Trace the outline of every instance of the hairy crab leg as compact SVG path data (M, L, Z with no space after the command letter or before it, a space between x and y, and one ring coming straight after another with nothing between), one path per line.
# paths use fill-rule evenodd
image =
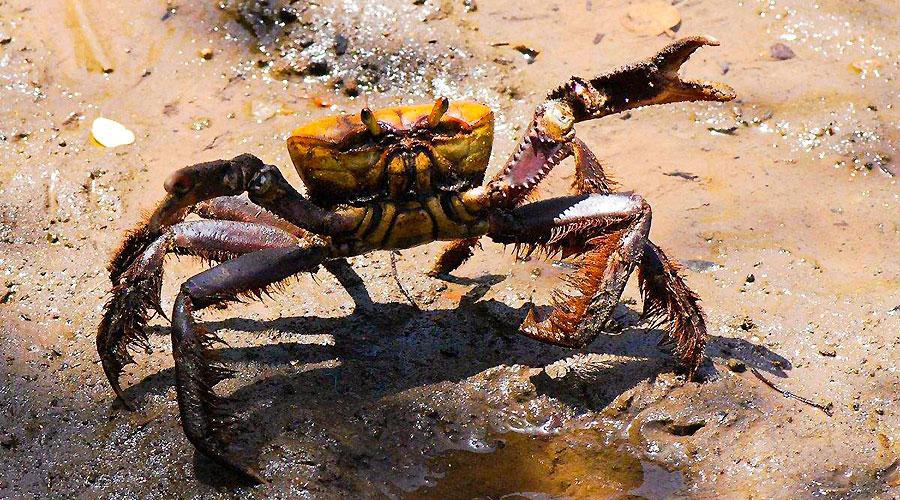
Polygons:
M297 273L314 270L329 256L325 246L293 247L260 250L223 263L191 278L182 285L174 304L172 336L177 395L183 428L189 440L208 457L259 482L265 481L250 459L228 446L234 418L227 407L227 400L214 392L214 386L231 375L231 371L215 362L212 349L220 341L216 335L195 324L193 313L210 305L234 301L243 296L257 296L267 289Z
M277 228L259 224L228 221L201 220L181 223L169 227L136 258L126 270L122 272L109 300L105 305L96 340L104 371L116 395L127 407L132 408L122 390L119 379L123 366L134 362L128 348L133 347L148 348L146 325L152 310L162 313L160 301L164 259L168 253L197 256L212 261L223 261L236 256L266 248L295 247L299 242L298 238Z
M690 101L729 101L735 97L733 90L723 83L683 80L678 75L679 69L695 50L705 45L715 46L719 43L710 37L697 36L678 40L664 48L652 57L642 62L620 68L590 80L575 77L549 94L548 99L537 108L532 123L523 139L505 166L488 184L488 189L474 190L472 204L484 203L494 207L512 208L523 203L536 185L562 160L574 154L577 160L587 151L574 135L574 123L598 118L648 105ZM429 274L438 275L452 272L470 256L477 239L469 239L451 243L439 255Z
M276 167L265 164L253 155L245 154L229 160L220 160L196 164L179 170L170 175L165 184L167 195L144 224L131 232L114 256L109 267L112 282L116 286L120 276L136 257L161 234L165 227L180 222L194 205L203 201L225 196L235 196L247 192L251 201L301 229L317 234L326 235L352 230L356 221L353 210L333 212L324 210L302 197L284 178Z
M515 209L505 216L495 218L488 236L499 243L516 245L519 252L529 253L538 249L549 256L560 254L564 257L577 256L578 269L567 278L567 286L573 290L558 288L554 294L554 311L544 319L532 308L521 328L524 334L542 341L570 347L581 347L593 340L611 316L632 270L640 259L643 247L650 229L651 209L638 195L585 195L558 198L527 204Z
M192 208L193 212L207 219L230 220L266 224L280 229L296 236L305 241L313 242L318 241L315 235L306 231L265 209L249 200L239 196L226 196L211 199L198 203ZM334 276L351 297L356 307L366 311L372 311L375 304L367 290L364 282L347 260L342 258L327 261L323 263L323 267Z
M666 332L660 344L672 344L676 355L682 365L688 368L691 379L701 364L707 333L704 314L699 304L700 299L686 284L678 266L667 257L661 248L647 238L644 243L643 252L638 265L638 279L644 304L642 316L650 328L666 324ZM576 176L573 188L578 194L610 194L610 182L604 175L602 166L587 146L582 143L575 146Z

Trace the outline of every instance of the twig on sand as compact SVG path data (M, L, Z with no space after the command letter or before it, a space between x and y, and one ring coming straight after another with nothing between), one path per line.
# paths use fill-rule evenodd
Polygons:
M415 309L421 311L421 309L411 295L405 288L399 278L396 262L396 258L399 253L398 251L391 251L390 254L390 261L393 277L401 293Z
M751 372L762 382L777 392L788 398L793 399L822 410L826 415L831 416L833 415L833 405L830 401L826 404L822 404L780 388L762 376L755 368L751 368Z

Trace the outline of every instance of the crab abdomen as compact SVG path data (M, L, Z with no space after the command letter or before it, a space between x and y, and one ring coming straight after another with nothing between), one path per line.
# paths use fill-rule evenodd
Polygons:
M341 213L356 220L352 231L333 236L335 245L348 255L357 255L376 250L396 250L409 248L439 240L454 240L484 235L490 226L481 206L464 201L462 195L455 193L444 193L415 201L398 202L390 201L369 202L355 207L344 207Z
M434 109L432 105L405 106L381 109L374 112L375 130L363 123L359 115L347 115L327 117L297 128L288 140L288 149L294 164L307 187L310 198L319 205L358 204L381 200L407 201L421 200L439 192L452 192L476 186L482 182L490 156L493 138L493 114L487 106L469 102L451 103L437 121L430 122L429 117Z

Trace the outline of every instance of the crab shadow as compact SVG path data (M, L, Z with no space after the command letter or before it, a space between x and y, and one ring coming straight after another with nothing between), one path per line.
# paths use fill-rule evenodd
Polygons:
M584 349L569 349L541 343L518 334L518 327L527 313L528 305L515 308L494 299L480 300L496 279L479 281L456 308L422 310L404 303L372 303L367 296L354 296L358 308L349 316L334 318L307 316L260 320L237 318L204 324L210 329L257 335L292 336L299 334L329 334L334 345L289 341L249 347L228 347L216 350L221 361L240 372L245 368L260 374L253 383L242 385L230 395L243 422L237 431L240 448L255 457L270 443L297 429L326 426L343 420L342 428L355 425L356 442L343 442L336 454L356 457L380 443L369 438L366 428L379 425L377 417L359 417L373 411L381 416L411 412L394 396L415 388L462 381L500 365L540 368L576 355L602 354L614 361L585 365L561 378L551 378L543 371L531 377L537 394L557 399L580 412L602 410L617 396L645 380L675 368L671 354L657 345L663 332L632 327L639 322L639 313L620 304L612 321L620 333L602 334ZM738 339L710 336L707 349L708 358L725 356L739 359L749 366L783 377L791 363L769 349ZM166 393L175 382L172 368L148 376L125 392L130 399L143 403L149 395ZM200 482L227 487L244 484L196 452L195 469ZM388 419L393 435L413 435L414 422ZM718 376L710 360L701 368L701 376L708 379ZM169 333L167 328L159 328L157 334Z

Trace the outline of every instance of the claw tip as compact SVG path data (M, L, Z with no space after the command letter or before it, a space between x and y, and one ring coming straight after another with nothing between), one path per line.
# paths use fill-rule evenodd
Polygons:
M705 35L700 36L700 37L703 41L705 45L714 46L719 46L720 44L719 40L713 36Z

